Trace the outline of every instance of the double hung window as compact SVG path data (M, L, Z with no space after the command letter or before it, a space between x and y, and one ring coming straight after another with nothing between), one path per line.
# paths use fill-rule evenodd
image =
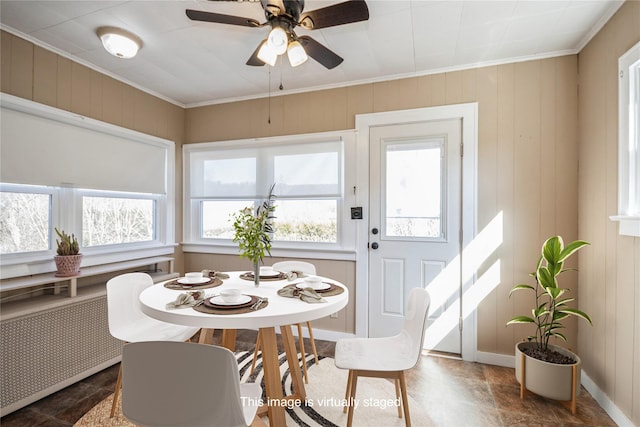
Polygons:
M3 272L8 276L43 273L54 269L52 256L55 252L56 228L77 236L85 266L170 254L174 252L173 191L175 146L173 142L143 134L3 94L1 100L2 111L0 171L0 250Z
M275 214L273 242L275 248L299 247L312 248L341 248L345 246L343 213L344 209L345 165L345 140L340 134L320 137L303 136L274 138L258 141L239 141L231 143L188 144L184 149L186 193L187 197L185 218L189 218L184 235L187 243L230 245L233 238L233 214L248 206L254 208L266 198L270 187L275 184Z

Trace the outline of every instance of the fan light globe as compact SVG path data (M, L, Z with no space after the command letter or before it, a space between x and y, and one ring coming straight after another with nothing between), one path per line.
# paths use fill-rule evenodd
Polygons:
M113 27L100 27L97 32L97 33L106 51L117 57L127 59L132 58L136 55L142 44L139 38L132 34L124 30Z
M292 67L295 67L302 64L307 61L308 57L302 45L297 41L292 41L289 45L287 51L289 61Z
M258 52L257 57L266 64L271 65L269 66L274 66L276 62L278 56L274 50L269 44L268 42L263 42Z
M287 49L288 42L288 38L287 34L283 28L279 27L274 27L271 31L268 37L268 43L273 50L275 51L276 55L280 55L284 53Z

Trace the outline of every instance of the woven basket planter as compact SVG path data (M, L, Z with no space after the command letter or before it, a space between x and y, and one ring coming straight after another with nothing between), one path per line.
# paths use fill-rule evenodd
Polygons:
M81 253L76 255L58 255L54 256L54 259L57 269L56 277L65 277L78 275L80 272L80 266L83 255Z

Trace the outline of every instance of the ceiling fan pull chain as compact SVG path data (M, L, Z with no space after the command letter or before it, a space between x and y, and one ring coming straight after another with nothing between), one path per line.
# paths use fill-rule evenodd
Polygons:
M271 70L272 69L268 68L268 124L271 124L271 120L270 116L271 112Z

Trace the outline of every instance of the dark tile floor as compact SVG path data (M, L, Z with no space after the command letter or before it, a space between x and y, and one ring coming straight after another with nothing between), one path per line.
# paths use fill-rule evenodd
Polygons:
M562 426L570 427L589 426L615 426L615 424L584 388L578 400L578 410L575 416L565 407L558 402L530 395L521 401L519 397L519 386L514 377L513 369L467 362L444 357L428 356L422 358L416 367L407 376L408 393L421 404L431 419L430 425L447 426ZM0 419L1 427L71 426L96 404L113 392L119 365L115 365L43 399ZM238 331L237 350L252 350L255 342L255 331ZM335 345L331 342L316 340L317 350L322 355L333 358ZM420 427L414 420L414 426Z

